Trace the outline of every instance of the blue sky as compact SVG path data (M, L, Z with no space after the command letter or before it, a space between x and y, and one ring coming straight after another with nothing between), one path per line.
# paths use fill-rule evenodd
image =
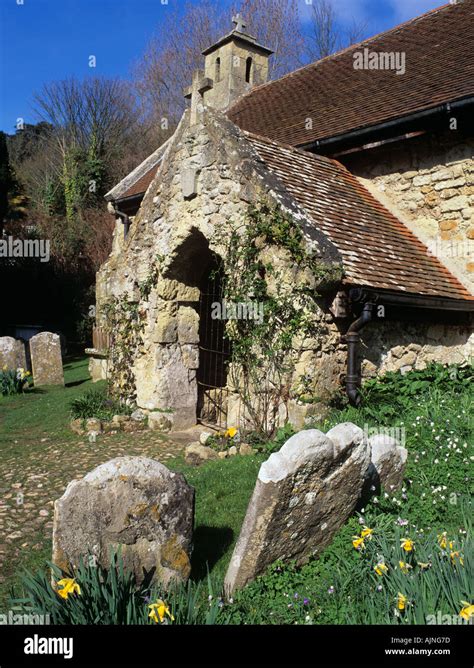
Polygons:
M159 34L160 21L171 5L184 5L182 0L138 0L0 0L0 129L12 134L17 118L21 117L27 122L37 122L32 107L32 97L45 83L73 76L80 78L92 75L127 77L134 62L142 53L147 43L155 32ZM353 19L369 23L368 35L380 32L442 4L442 0L332 0L342 27ZM214 0L217 9L227 11L231 0ZM298 0L303 18L309 13L308 0ZM89 68L89 55L96 56L96 69Z

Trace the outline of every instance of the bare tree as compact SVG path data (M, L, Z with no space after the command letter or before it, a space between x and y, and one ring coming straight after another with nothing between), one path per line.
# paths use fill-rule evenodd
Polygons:
M102 78L94 78L81 81L70 79L45 85L40 93L35 95L36 110L40 118L55 127L55 138L62 155L70 148L77 148L87 151L94 144L99 154L105 156L116 153L122 147L124 139L139 128L140 116L135 99L130 90L130 85L122 81Z
M134 155L136 146L147 132L142 122L140 111L131 86L123 81L101 78L92 78L81 81L73 79L55 82L44 86L41 92L34 97L36 114L53 128L46 153L48 168L43 170L47 175L51 172L62 185L67 216L71 218L80 206L90 206L93 200L97 201L106 188L120 178L129 166L121 164L125 155ZM30 176L44 180L45 174L38 174L35 166L44 166L45 156L35 156L30 165ZM140 155L134 163L139 162L144 156ZM95 185L88 189L88 180ZM94 196L86 194L93 191Z
M242 0L239 11L246 19L249 32L256 37L264 45L272 49L274 53L270 60L270 78L275 79L301 66L304 47L304 39L301 28L299 12L299 4L297 0Z
M329 0L314 0L312 5L311 26L311 30L309 38L308 50L311 56L312 60L318 60L327 56L333 53L337 50L339 39L336 28L336 18L334 8Z
M183 89L190 84L193 71L203 64L201 52L223 33L224 25L221 13L215 11L215 7L210 0L204 0L196 5L187 2L183 12L177 7L168 6L158 33L153 37L134 69L138 92L146 109L165 130L176 125L185 107Z
M353 19L346 32L346 46L348 46L359 43L361 41L367 36L368 24L367 22L359 22Z
M306 52L311 61L319 60L332 54L343 48L360 41L366 33L368 24L357 22L354 18L347 30L343 30L338 26L337 17L332 0L312 0L311 9L311 24L308 38Z

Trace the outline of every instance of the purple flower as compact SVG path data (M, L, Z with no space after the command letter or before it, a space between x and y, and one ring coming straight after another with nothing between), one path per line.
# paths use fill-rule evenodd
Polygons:
M299 595L298 593L295 593L294 596L295 599L298 599Z
M304 605L308 605L309 604L309 600L308 598L304 598L303 603Z
M333 594L335 590L334 587L335 586L330 586L328 589L328 593L331 594Z
M399 526L404 526L408 525L408 521L407 519L403 519L399 517L396 522Z

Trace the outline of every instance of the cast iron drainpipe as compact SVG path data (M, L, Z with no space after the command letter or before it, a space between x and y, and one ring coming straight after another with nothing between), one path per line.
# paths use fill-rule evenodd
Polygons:
M116 215L121 218L122 222L124 226L124 239L126 239L129 231L130 225L130 220L128 215L122 212L117 208L115 210Z
M345 382L346 386L346 392L351 402L357 406L361 400L359 389L361 379L360 376L360 369L357 369L356 355L357 351L357 345L360 340L360 333L366 324L371 321L374 303L368 302L365 303L361 314L350 326L344 338L348 346L347 373Z
M129 231L130 225L130 220L128 215L118 209L117 205L113 201L109 202L107 207L109 212L114 215L121 219L124 226L124 239L126 239Z

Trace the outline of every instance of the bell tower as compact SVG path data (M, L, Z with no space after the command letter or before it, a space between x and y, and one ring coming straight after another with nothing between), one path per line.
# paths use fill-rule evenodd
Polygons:
M265 83L268 79L269 65L269 57L273 54L272 50L259 44L256 39L246 32L247 27L240 14L233 17L234 29L203 52L205 59L204 72L199 71L199 78L202 83L199 87L201 101L204 105L220 110L226 110L232 102L255 86ZM185 92L185 97L192 98L193 86ZM193 88L196 89L196 81Z

